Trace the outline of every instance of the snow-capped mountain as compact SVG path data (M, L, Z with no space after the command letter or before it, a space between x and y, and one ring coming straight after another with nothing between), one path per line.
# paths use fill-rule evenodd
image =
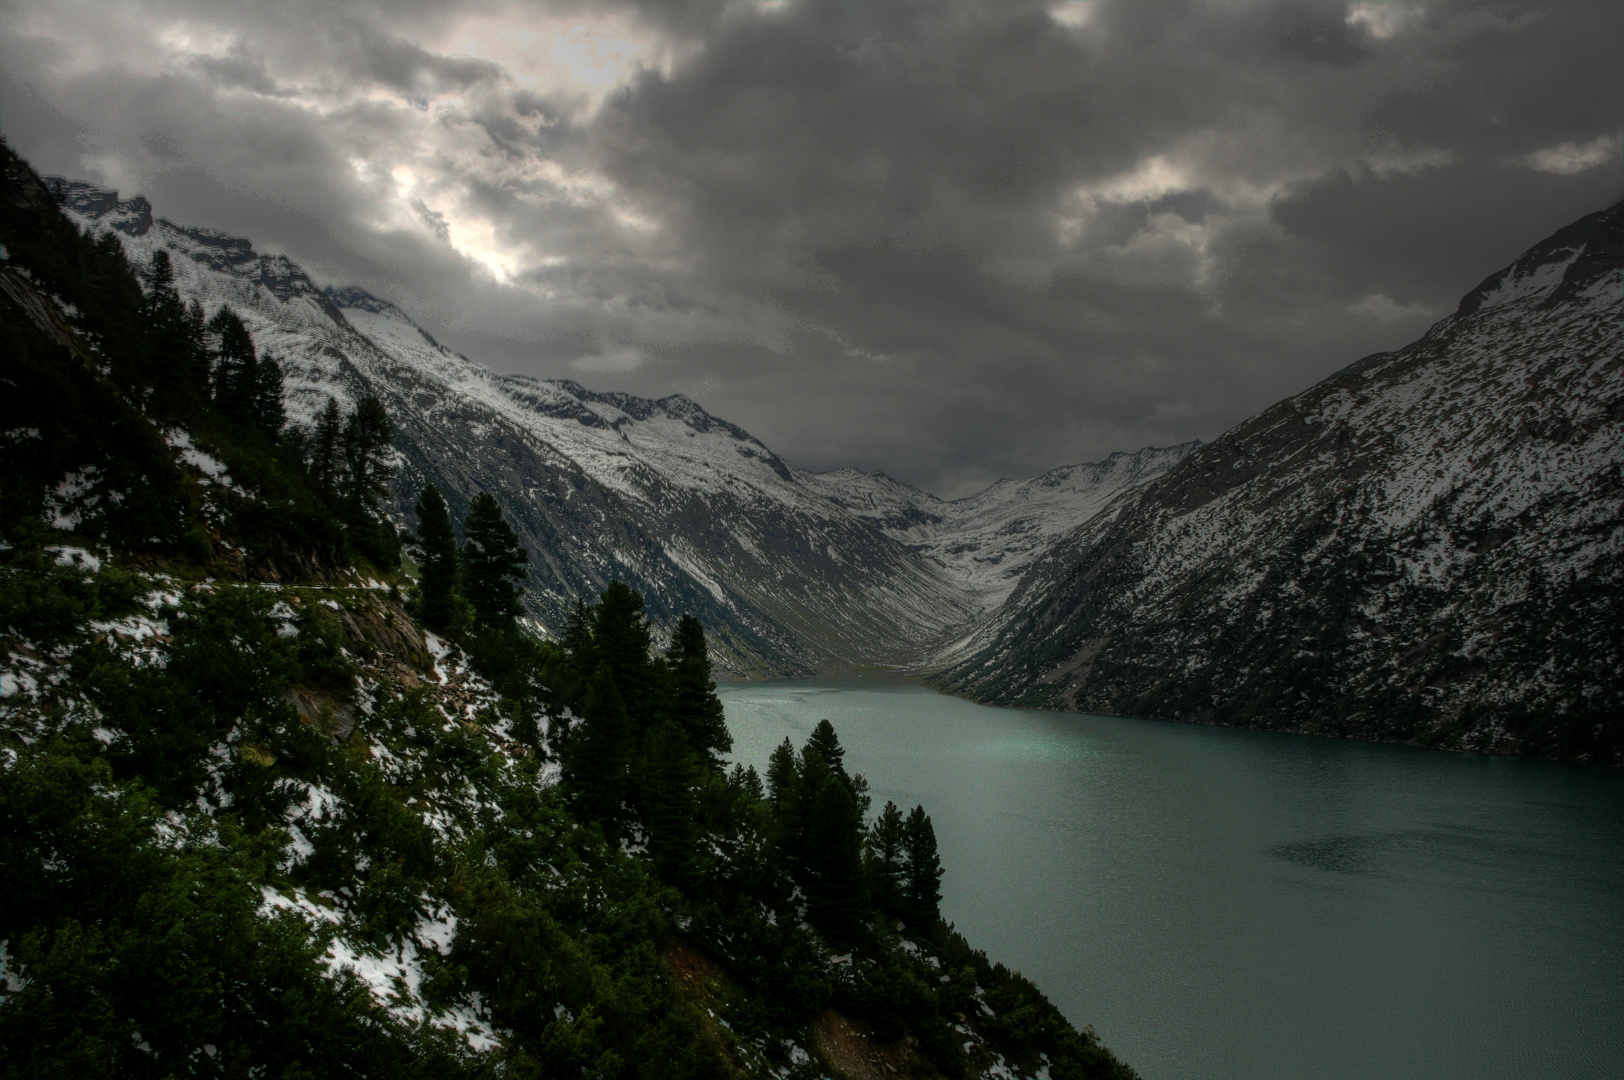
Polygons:
M1185 449L1116 456L1106 463L1057 471L1024 484L1005 482L972 499L949 502L851 469L821 476L790 466L756 439L679 394L656 401L615 393L594 393L575 383L498 374L444 347L398 308L357 288L320 289L287 257L259 253L248 240L155 217L148 202L84 183L52 178L69 212L84 226L115 229L134 264L144 267L159 248L169 251L180 293L211 312L228 303L244 318L259 348L283 363L289 421L308 425L331 398L348 410L361 395L377 394L393 418L401 460L393 510L405 520L423 483L436 483L459 516L476 492L497 495L532 557L528 605L544 627L558 630L577 599L591 599L615 577L642 591L657 625L691 610L712 628L722 670L735 674L797 674L919 664L997 603L1043 546L1082 523L1103 496L1167 468ZM862 491L879 483L898 489L891 502L917 502L920 521L899 530Z
M1368 357L1204 445L1158 479L1127 493L1041 557L943 684L981 700L1539 754L1619 764L1624 735L1624 336L1621 331L1621 205L1562 229L1466 295L1457 311L1404 350Z
M1060 467L1026 481L1001 480L975 495L950 502L884 475L847 468L804 478L840 506L875 523L883 532L949 570L955 579L967 585L981 610L991 612L1004 602L1036 559L1120 494L1169 469L1200 444L1196 441L1169 448L1147 447L1135 453L1115 452L1102 462Z

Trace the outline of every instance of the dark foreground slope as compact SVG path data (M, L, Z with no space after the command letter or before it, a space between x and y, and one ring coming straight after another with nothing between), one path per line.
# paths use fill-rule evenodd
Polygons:
M1012 596L988 645L940 677L944 687L989 702L1307 732L1619 764L1624 711L1624 343L1621 333L1620 206L1560 230L1464 297L1458 311L1408 347L1366 359L1237 427L1085 525L1036 566Z
M832 730L780 760L767 781L715 760L725 739L699 624L685 620L669 652L653 654L640 599L622 585L578 616L562 646L528 637L486 583L441 638L424 630L385 521L348 480L323 487L318 449L256 412L234 412L225 342L202 332L160 280L137 283L118 243L80 235L32 173L0 144L0 451L0 1077L739 1077L1035 1075L1132 1078L1090 1035L1074 1030L1029 982L971 949L936 913L934 841L923 811L866 824L864 783L845 772ZM462 558L465 585L483 563Z

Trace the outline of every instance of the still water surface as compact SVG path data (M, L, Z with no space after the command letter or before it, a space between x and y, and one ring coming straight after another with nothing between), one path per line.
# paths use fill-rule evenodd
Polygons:
M945 867L943 912L977 947L1031 977L1074 1023L1086 1024L1148 1080L1475 1080L1624 1078L1624 778L1607 770L1271 733L982 707L902 681L864 679L724 684L719 691L735 741L734 758L759 768L786 735L799 747L819 719L830 718L847 750L847 766L868 777L876 803L924 804L935 825Z

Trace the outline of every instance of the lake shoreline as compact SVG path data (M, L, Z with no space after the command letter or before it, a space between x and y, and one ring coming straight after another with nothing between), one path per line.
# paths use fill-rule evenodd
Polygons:
M1624 925L1612 897L1624 892L1624 787L1607 767L1484 753L1425 754L1431 747L1343 738L1263 738L1297 733L976 705L899 672L846 677L740 681L718 685L741 762L758 763L785 736L798 744L819 718L836 724L853 770L868 776L876 802L921 803L936 821L946 868L943 913L979 945L1033 979L1074 1023L1094 1025L1104 1042L1147 1077L1280 1078L1611 1076L1603 1064L1624 1054Z

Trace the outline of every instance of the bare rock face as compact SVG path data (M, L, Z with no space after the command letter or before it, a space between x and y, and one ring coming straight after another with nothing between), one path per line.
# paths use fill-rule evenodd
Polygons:
M1239 426L1099 514L1037 561L969 655L943 675L943 686L986 701L1492 750L1619 764L1624 721L1624 339L1621 335L1621 206L1559 231L1467 295L1458 311L1405 349L1368 358Z

